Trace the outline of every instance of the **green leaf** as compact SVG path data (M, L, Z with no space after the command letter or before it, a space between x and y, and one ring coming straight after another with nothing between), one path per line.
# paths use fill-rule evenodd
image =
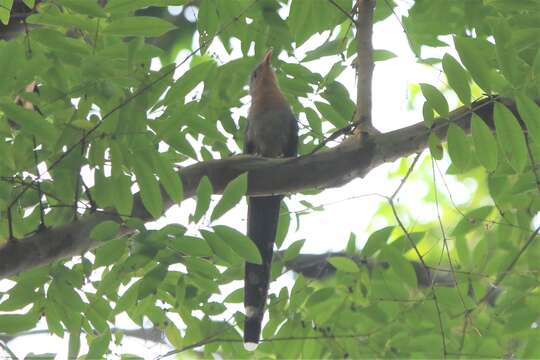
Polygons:
M425 101L422 108L423 119L425 124L427 125L425 126L429 128L433 125L434 119L434 111L432 107L428 101Z
M55 127L35 111L28 110L14 104L0 102L0 108L8 118L18 124L21 128L23 132L36 136L38 140L45 143L52 144L56 141L58 135Z
M290 212L285 202L282 200L280 207L280 212L278 220L278 224L276 233L275 242L277 248L280 248L288 233L290 225L291 217Z
M34 292L34 288L27 286L20 282L10 290L9 293L9 298L0 303L0 311L4 312L18 310L33 302L38 298L38 294Z
M122 312L129 309L136 304L139 291L139 287L142 280L140 280L133 284L130 288L126 290L116 302L116 305L113 313L118 314Z
M352 231L349 236L349 239L346 246L345 250L348 255L353 255L355 254L357 250L356 241L356 236Z
M142 159L138 161L132 161L133 168L140 190L141 199L145 207L152 216L156 219L160 217L163 211L163 201L159 184L153 173L153 170L147 162Z
M457 236L455 240L455 246L460 263L467 269L470 268L471 264L471 253L465 236Z
M181 349L183 345L183 341L182 336L178 328L173 324L169 324L165 329L165 335L167 339L175 349Z
M96 337L90 342L89 346L89 350L85 358L88 359L98 359L103 358L103 356L108 350L111 339L111 335L108 331L107 333L100 335Z
M343 272L352 273L356 273L360 271L359 267L358 266L352 259L345 257L331 257L327 259L328 264L329 263L338 270Z
M39 316L33 313L29 313L24 315L14 314L4 314L0 315L0 332L8 334L14 334L34 328L39 319Z
M520 65L519 58L517 55L518 52L513 45L512 38L513 29L509 25L506 19L502 18L496 19L491 18L489 22L492 28L494 39L495 37L495 48L498 62L502 71L502 72L507 80L514 85L522 85L523 77L520 71Z
M397 55L390 51L382 49L374 49L373 52L373 60L376 61L383 61L391 59L397 57Z
M522 172L527 164L527 147L522 128L510 110L505 106L499 103L495 103L494 112L495 123L497 139L502 149L504 154L510 165L516 172Z
M333 110L334 110L343 118L345 122L352 120L354 112L356 107L350 98L349 92L344 85L336 81L327 84L325 89L321 96L329 102ZM321 111L321 108L318 109Z
M224 300L224 303L242 303L244 298L244 288L239 288L230 293Z
M197 203L196 207L195 212L191 220L196 223L199 221L209 208L211 199L211 195L213 192L212 184L207 176L205 176L201 179L197 188L196 195Z
M160 36L176 28L175 25L159 18L148 16L135 16L133 17L125 17L114 19L103 31L104 34L127 36L140 36L155 37Z
M96 250L96 259L94 263L95 268L102 266L106 266L114 264L117 261L126 253L127 249L127 244L125 239L120 239L116 240L112 240L107 242L98 248Z
M69 308L68 311L73 311L78 313L84 311L86 305L81 298L77 291L75 291L73 287L64 282L54 280L48 290L48 295L54 298L59 303L64 305Z
M399 279L400 279L411 288L414 289L417 287L417 281L416 274L411 262L404 258L402 254L392 246L388 246L383 249L380 257L386 260L390 263L391 269Z
M166 96L165 105L179 102L183 103L185 96L201 82L207 79L208 75L212 73L217 67L216 63L210 60L209 61L205 61L194 66L185 72L172 86Z
M76 39L67 37L62 32L46 28L40 28L32 31L33 40L59 52L70 55L90 56L91 48L84 42L80 39Z
M143 299L148 296L154 294L161 283L167 274L167 266L158 265L144 275L138 287L138 299Z
M492 83L490 70L491 68L488 63L486 55L480 42L476 39L474 39L456 36L454 39L455 46L459 54L461 60L464 65L469 71L472 77L477 84L488 93L490 92Z
M315 105L321 114L323 118L333 124L337 128L341 128L347 126L348 119L346 119L329 104L323 103L324 102L315 101Z
M538 309L534 308L534 309L529 306L523 306L519 307L515 306L509 310L510 314L508 319L506 323L506 329L505 329L508 334L517 334L518 332L528 330L535 321L538 316Z
M187 268L189 274L196 273L211 280L218 278L220 275L219 271L213 264L206 260L192 257L192 258L187 257L183 259L183 261Z
M376 252L381 249L385 246L391 234L394 229L394 226L389 226L380 229L372 233L369 237L367 241L362 250L362 255L366 257L370 257Z
M117 235L120 225L114 221L108 220L100 223L93 228L90 234L90 238L99 241L105 241L113 239Z
M133 195L131 189L132 182L130 177L122 173L116 176L112 176L112 186L114 187L115 191L112 192L114 205L120 216L129 216L132 214L133 204Z
M424 83L419 84L423 94L429 104L439 115L444 116L448 115L449 111L448 104L444 96L437 88L432 85Z
M430 151L432 157L436 160L440 160L443 158L444 152L442 144L441 146L441 141L435 133L431 133L428 138L428 144Z
M13 0L0 0L0 20L4 25L8 25L10 19L11 9L13 4Z
M459 222L453 230L452 235L457 237L466 235L469 232L482 225L483 225L485 219L490 215L494 208L493 206L485 206L473 210L467 213Z
M0 94L5 95L12 94L14 91L19 78L20 64L20 58L24 57L24 49L22 43L14 41L5 41L0 43L0 67L5 75L0 83ZM0 5L0 18L3 9Z
M218 31L219 20L217 12L217 8L215 0L202 0L199 6L199 9L197 23L198 30L201 35L207 37L212 37Z
M528 135L533 139L536 144L540 144L540 108L533 100L526 96L518 95L516 99L518 111L526 125L528 130ZM539 52L540 55L540 49Z
M468 167L470 162L470 158L469 143L466 136L465 132L458 126L453 123L449 125L447 137L448 141L448 152L453 164L462 171L466 170Z
M306 52L306 56L302 60L302 62L307 62L319 59L323 57L328 56L335 55L341 53L344 49L345 42L340 37L338 39L326 42L319 47L313 50Z
M51 301L47 301L45 305L45 316L47 324L48 330L52 333L60 337L64 337L64 329L61 323L61 319L59 315L59 310L57 306L56 302Z
M178 173L174 171L173 166L163 155L159 154L155 154L154 159L154 163L156 171L160 181L167 192L173 201L177 204L181 203L183 199L183 184Z
M219 258L223 260L229 264L234 264L240 259L224 241L216 234L212 232L205 230L200 229L200 232L210 247L213 253Z
M201 256L203 257L212 255L212 251L205 241L199 238L191 236L183 236L170 240L170 244L171 248L181 252L183 254L195 256Z
M176 150L181 153L192 158L193 159L197 159L197 156L192 146L186 139L186 132L164 133L159 132L159 135L164 141Z
M313 292L309 297L307 301L306 302L306 307L310 307L323 303L328 300L334 297L335 295L335 289L331 287L326 287Z
M107 12L116 13L130 13L136 10L146 8L150 6L159 6L164 7L170 5L182 5L189 0L108 0L105 8Z
M78 329L74 329L75 331L74 332L70 332L69 336L68 349L68 358L71 359L77 359L80 352L80 328Z
M95 17L100 17L102 18L107 17L107 13L103 9L97 2L91 1L69 0L57 0L60 4L78 13Z
M247 173L243 173L230 182L226 187L221 198L215 207L213 211L210 219L213 221L219 218L236 205L242 198L245 194L247 190Z
M301 239L303 240L298 240L292 243L285 251L283 255L283 260L286 262L291 260L298 256L299 253L305 242L305 239Z
M447 77L449 84L456 93L461 102L466 105L470 105L471 93L467 73L463 67L449 54L445 54L443 58L442 63L443 69Z
M323 80L323 85L333 82L346 68L341 62L336 62L325 76Z
M235 252L248 262L256 264L261 264L262 260L261 256L256 246L252 240L246 236L234 229L223 225L218 225L213 227L215 233L225 241L232 249Z
M29 353L29 354L25 356L24 360L54 360L56 356L56 354L52 353L45 353L39 354Z
M498 150L497 143L491 129L487 126L483 120L478 117L474 112L471 117L471 132L476 155L481 164L489 171L493 171L497 168L498 155L497 157Z
M534 79L538 79L540 76L540 47L536 53L531 69L531 75L533 78ZM538 90L540 90L540 87L537 87Z
M489 240L485 235L476 245L473 251L473 264L474 262L476 268L480 271L482 270L484 265L487 263L487 259L488 247L489 246L488 241Z

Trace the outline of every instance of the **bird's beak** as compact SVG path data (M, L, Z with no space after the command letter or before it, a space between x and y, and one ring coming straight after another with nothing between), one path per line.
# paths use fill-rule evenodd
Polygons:
M262 62L264 63L264 64L269 66L271 63L272 57L272 53L273 49L271 48L270 48L265 55Z

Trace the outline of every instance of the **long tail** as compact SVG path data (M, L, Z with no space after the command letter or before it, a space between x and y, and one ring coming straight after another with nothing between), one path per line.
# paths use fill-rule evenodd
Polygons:
M244 341L246 349L255 349L259 341L261 330L261 325L264 313L269 284L273 250L279 217L280 205L283 196L270 196L266 197L252 197L248 198L248 226L247 234L256 244L260 252L262 259L262 264L258 265L250 263L246 263L245 272L244 303L246 314L244 326Z

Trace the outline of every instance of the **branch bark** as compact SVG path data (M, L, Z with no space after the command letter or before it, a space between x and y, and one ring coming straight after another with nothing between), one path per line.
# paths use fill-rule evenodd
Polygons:
M357 82L357 107L354 121L358 124L358 130L362 132L373 133L372 118L372 79L374 66L373 55L372 37L373 31L373 15L375 4L375 0L357 0L357 11L356 30L357 52L356 64Z
M333 252L335 253L313 254L300 254L295 258L289 261L285 262L285 267L308 278L317 280L326 278L335 274L336 270L326 259L336 256L341 257L346 257L354 261L361 268L367 268L370 274L374 268L379 267L387 270L391 265L389 263L369 258L365 258L357 255L351 255L344 252ZM420 262L410 261L415 271L418 286L421 288L429 288L435 285L439 287L454 287L456 286L451 269L428 267L424 267ZM501 292L500 284L492 284L488 289L484 295L476 300L477 304L486 303L491 306L495 306L496 301ZM463 272L461 273L472 277L487 277L486 275ZM278 256L282 255L281 251Z
M449 123L455 123L469 133L470 127L471 108L462 107L451 112L447 118L438 118L430 129L421 123L387 133L374 135L365 140L353 137L339 146L327 151L291 159L271 159L242 155L220 160L214 160L203 162L180 169L178 173L183 182L185 199L195 196L197 186L203 176L208 176L213 186L214 193L221 194L228 183L239 175L247 171L251 172L247 194L253 196L292 193L314 188L321 189L341 186L358 177L363 177L378 166L418 152L426 148L429 135L433 132L444 141ZM67 225L45 230L0 248L0 278L5 278L59 259L79 255L99 245L88 236L94 226L105 220L120 221L120 217L112 211L104 213L96 212L87 215ZM472 110L493 129L493 102L498 101L505 104L517 116L515 103L504 99L487 98L472 104ZM133 215L145 221L153 220L145 209L139 194L135 194ZM165 208L172 206L174 202L162 191ZM122 234L134 233L134 229L122 228Z

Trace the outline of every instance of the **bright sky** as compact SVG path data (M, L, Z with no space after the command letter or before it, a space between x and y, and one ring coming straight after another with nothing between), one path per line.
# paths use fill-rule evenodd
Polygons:
M344 250L351 232L357 235L357 246L361 247L373 230L385 225L384 221L372 217L382 199L373 196L359 197L366 194L375 193L390 195L399 184L400 179L388 180L387 175L389 171L396 168L396 164L387 164L375 169L364 179L357 179L338 189L329 189L316 196L294 196L290 206L291 210L299 210L304 207L297 205L297 200L305 199L316 205L331 204L324 211L303 215L299 232L290 231L284 246L300 239L306 239L302 253L319 253ZM373 101L373 117L375 127L384 132L400 128L421 121L421 111L408 109L408 96L411 84L426 82L439 87L443 85L444 78L435 68L416 64L414 56L409 50L407 40L396 17L392 16L383 22L375 25L374 34L374 48L392 51L397 57L390 60L376 63L374 74ZM20 337L9 343L10 348L21 358L30 352L39 353L58 353L57 359L67 358L67 335L64 340L50 334ZM407 190L401 192L396 201L414 206L417 220L429 219L433 218L433 209L427 208L419 200L427 190L420 184L412 182L407 184ZM147 358L152 358L171 349L165 345L156 344L138 339L125 338L123 348L115 348L115 353L129 352ZM195 201L191 199L183 202L181 208L174 207L167 212L164 218L151 225L154 228L159 228L168 223L178 223L187 224L188 215L193 212ZM219 222L244 230L246 208L244 202L222 218ZM332 56L305 64L313 71L326 74L336 60ZM350 90L352 98L356 99L354 69L349 68L337 79ZM319 46L321 39L328 37L326 33L310 40L298 50L297 57L301 58L303 53ZM239 49L228 56L220 46L213 45L208 52L216 52L223 62L240 56ZM117 326L123 328L136 328L127 315L117 317ZM272 287L274 291L291 284L290 274L281 278ZM223 295L243 285L239 282L222 288ZM5 290L10 282L0 281L0 290ZM186 56L187 52L182 52L178 57L179 62ZM179 74L183 73L187 68L187 64L179 69ZM281 54L280 59L287 61L294 61ZM399 13L405 11L406 6L397 9ZM83 339L81 353L86 353ZM291 230L295 230L296 224L292 221ZM456 188L455 194L465 193ZM46 324L42 321L40 328L46 328ZM247 110L247 106L240 110L245 114ZM461 186L451 181L451 186ZM415 104L423 99L420 95ZM201 227L207 226L203 219ZM198 37L194 36L194 41L198 42ZM0 349L0 358L4 355Z

